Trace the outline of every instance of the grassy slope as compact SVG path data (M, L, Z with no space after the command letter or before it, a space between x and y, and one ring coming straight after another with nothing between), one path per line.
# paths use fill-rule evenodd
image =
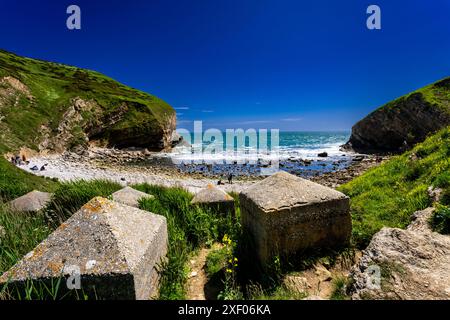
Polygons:
M396 108L398 104L406 99L412 95L416 93L421 93L425 101L445 112L450 114L450 77L448 77L409 93L394 100L389 102L375 110L372 113L378 110L386 108Z
M370 170L366 173L339 188L351 198L351 209L353 224L353 240L360 247L366 246L374 233L384 226L405 228L409 223L411 215L414 211L426 208L432 204L427 192L429 186L439 187L445 190L444 202L448 205L448 196L450 192L450 126L417 145L411 150L399 156L393 158L385 164Z
M93 99L101 106L103 116L113 111L125 101L131 108L124 120L119 122L112 128L136 128L144 121L148 122L153 121L162 125L174 111L168 104L156 97L121 84L97 72L82 69L61 64L21 57L0 49L0 77L11 76L18 79L28 87L35 98L35 103L31 102L23 96L20 100L19 105L15 107L9 106L2 108L0 112L5 118L0 124L0 130L9 133L2 138L3 144L11 148L23 146L36 147L36 135L41 125L46 125L52 129L56 129L71 99L78 97L88 100ZM83 114L84 118L88 120L95 115Z

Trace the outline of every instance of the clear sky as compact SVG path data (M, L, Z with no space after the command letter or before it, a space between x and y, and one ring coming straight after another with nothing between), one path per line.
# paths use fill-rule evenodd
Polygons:
M343 1L223 0L132 0L125 1L103 0L26 0L0 0L0 47L18 54L96 70L126 84L158 96L178 110L179 127L188 127L191 120L203 120L206 127L229 128L278 128L282 130L348 130L358 120L381 104L446 76L450 76L450 0L376 0L372 1L350 0ZM82 13L82 30L71 31L66 28L66 7L71 4L80 5ZM366 26L366 9L371 3L381 6L382 30L368 30Z

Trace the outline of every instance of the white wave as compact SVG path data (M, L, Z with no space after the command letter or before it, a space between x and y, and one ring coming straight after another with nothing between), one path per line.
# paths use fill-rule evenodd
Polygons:
M232 163L237 161L239 163L263 161L276 161L291 160L308 159L310 160L325 159L318 156L319 153L327 152L329 158L336 158L348 154L339 150L342 143L331 143L322 145L303 147L281 146L272 150L259 150L255 148L246 147L239 150L222 150L216 153L201 152L203 146L183 147L177 148L172 152L161 155L172 159L174 163L190 162L199 163L203 162L208 163L212 163L223 162Z

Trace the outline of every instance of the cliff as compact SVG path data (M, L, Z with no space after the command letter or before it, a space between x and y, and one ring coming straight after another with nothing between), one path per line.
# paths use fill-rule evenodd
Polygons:
M397 153L409 149L415 144L424 140L428 134L433 133L450 124L450 78L446 78L386 104L373 112L355 124L352 129L351 137L344 147L362 153Z
M172 134L176 126L175 110L159 98L121 84L97 72L60 64L21 57L0 49L0 128L2 149L17 149L25 146L39 151L60 152L93 144L119 148L135 146L157 151L170 148Z

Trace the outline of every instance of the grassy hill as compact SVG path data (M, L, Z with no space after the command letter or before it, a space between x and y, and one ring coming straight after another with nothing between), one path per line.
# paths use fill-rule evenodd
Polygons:
M427 190L429 186L444 189L441 205L450 206L450 126L435 134L430 136L423 142L416 145L413 149L393 158L388 162L370 170L361 176L340 187L340 190L351 198L351 208L353 227L353 240L359 247L365 247L373 235L384 226L404 228L410 223L411 214L432 205L432 200L428 194Z
M25 146L35 149L61 149L73 147L89 140L98 140L110 145L125 146L131 145L148 147L152 149L162 149L167 147L171 132L175 129L175 110L161 99L119 83L97 72L60 64L22 57L0 50L0 121L1 143L4 148L12 149Z
M430 133L434 133L450 124L450 78L446 78L403 96L384 105L372 112L353 126L352 130L352 134L346 146L356 151L366 153L391 153L389 152L400 153L409 149L417 143L423 141Z

